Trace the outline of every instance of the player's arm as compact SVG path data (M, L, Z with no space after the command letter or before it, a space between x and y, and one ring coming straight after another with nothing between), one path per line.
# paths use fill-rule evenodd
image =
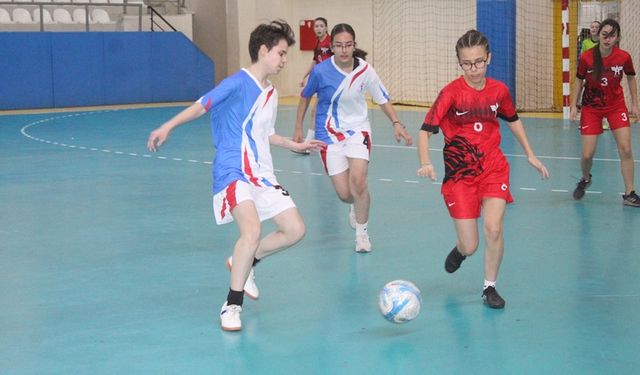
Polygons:
M305 85L306 80L315 65L315 61L312 61L311 63L305 72L304 76L303 74L303 78L300 82L300 87L304 87Z
M406 131L406 126L402 124L398 118L397 114L391 103L388 101L380 105L381 109L389 119L392 123L393 128L394 132L394 136L397 142L400 142L401 138L405 140L405 144L408 146L412 145L413 141L412 136Z
M547 169L539 160L535 155L529 143L522 121L519 119L508 123L511 130L513 134L523 149L527 157L528 161L533 167L539 171L543 179L549 178L549 173Z
M303 134L303 124L305 116L311 100L311 97L300 96L300 99L298 105L295 124L293 136L292 138L294 142L300 142L304 139Z
M297 142L285 137L281 136L277 134L272 134L269 138L269 144L281 147L291 150L299 152L314 151L318 151L327 146L324 142L316 140L312 140L301 142Z
M203 115L207 111L200 102L196 102L182 111L159 127L151 132L148 139L147 148L154 153L166 140L173 129L186 123L196 119Z
M423 124L418 134L418 143L417 147L418 151L418 155L420 166L417 171L417 175L421 177L428 177L435 181L437 177L432 161L430 157L429 144L430 137L434 134L434 130L438 131L436 127L424 124Z
M636 83L636 79L635 75L627 75L627 80L631 97L631 116L635 118L636 121L640 121L640 116L638 104L638 89Z
M581 92L583 88L584 83L583 79L577 78L576 76L573 86L570 98L570 120L575 121L577 118L577 102Z

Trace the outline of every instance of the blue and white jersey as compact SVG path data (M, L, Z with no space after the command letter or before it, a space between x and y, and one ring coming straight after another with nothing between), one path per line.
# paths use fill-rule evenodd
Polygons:
M277 184L274 174L270 150L269 137L275 133L274 125L276 120L278 97L277 92L271 83L264 90L248 70L243 69L223 80L216 88L201 97L198 101L211 115L212 140L216 151L213 163L213 194L218 193L232 182L238 180L245 181L255 186L272 186Z
M346 73L337 66L334 61L335 56L332 57L316 65L313 69L306 85L301 94L304 98L308 98L317 93L318 99L315 130L316 138L328 144L336 143L344 140L359 131L370 131L370 124L368 118L368 109L364 94L368 91L375 103L383 104L389 101L388 93L372 66L358 57L359 64L352 72Z

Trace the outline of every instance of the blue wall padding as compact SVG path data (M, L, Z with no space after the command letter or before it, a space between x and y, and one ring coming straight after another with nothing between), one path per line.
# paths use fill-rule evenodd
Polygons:
M123 32L86 32L70 33L22 32L8 33L0 33L0 110L142 103L195 100L214 86L214 63L181 33Z
M13 33L1 32L0 37L0 109L29 108L44 108L53 107L54 103L53 82L51 72L51 47L50 36L46 33Z
M512 96L515 101L516 87L515 83L516 71L516 5L515 0L477 0L477 27L489 40L492 54L492 58L487 75L504 82L509 88Z

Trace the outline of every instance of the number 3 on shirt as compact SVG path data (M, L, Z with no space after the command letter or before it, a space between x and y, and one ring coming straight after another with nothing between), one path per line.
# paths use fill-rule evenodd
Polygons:
M608 86L608 81L606 77L602 77L601 80L601 86Z
M483 124L480 122L475 122L473 126L474 130L477 132L481 132L483 129Z

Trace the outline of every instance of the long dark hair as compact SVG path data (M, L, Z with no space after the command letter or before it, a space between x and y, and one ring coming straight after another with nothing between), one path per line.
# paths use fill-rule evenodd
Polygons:
M600 43L599 41L598 45L594 46L593 56L594 64L593 74L596 80L600 80L603 66L602 65L602 57L601 52L599 47ZM610 34L615 34L620 38L620 26L618 22L614 20L609 18L604 20L600 25L598 31L598 36L603 28L608 25L612 27Z
M332 42L335 35L339 33L346 32L350 34L353 37L354 43L356 39L355 32L352 27L348 24L345 23L335 24L330 34ZM358 57L365 60L368 53L361 49L355 47L353 54L354 58ZM354 64L358 64L355 61Z

